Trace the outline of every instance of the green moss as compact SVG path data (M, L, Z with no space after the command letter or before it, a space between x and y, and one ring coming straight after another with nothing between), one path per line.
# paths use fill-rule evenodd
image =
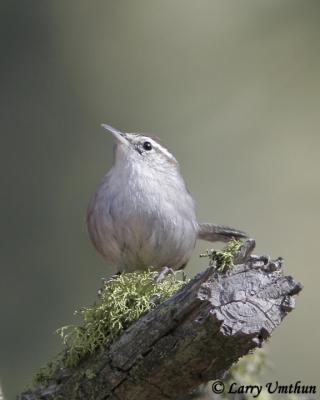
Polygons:
M202 257L209 257L210 261L210 265L215 265L217 269L222 272L226 272L229 269L233 267L233 261L235 254L239 249L242 243L241 241L233 239L227 243L225 247L221 250L217 250L213 249L209 250L199 256Z
M137 320L140 316L171 296L176 291L183 286L184 282L177 279L175 275L171 274L164 280L159 283L155 283L154 278L154 272L149 271L122 274L117 279L107 282L100 293L98 302L90 307L85 307L75 313L82 318L83 322L80 326L73 325L60 328L58 332L62 338L66 348L66 353L64 362L67 367L74 367L84 357L105 346L119 335L133 321Z
M52 376L58 371L60 362L58 358L55 360L50 362L45 365L45 366L41 367L34 377L33 380L33 385L36 386L40 385L43 386L47 386Z
M85 373L86 378L90 380L90 379L94 379L96 377L96 373L92 370L91 369L87 369L86 368Z
M61 337L65 346L65 351L54 360L39 370L33 381L34 385L47 385L57 372L65 367L74 367L86 356L106 346L134 321L142 315L170 297L187 282L178 278L178 273L169 275L162 281L156 284L153 271L143 271L123 274L111 281L107 281L99 293L98 301L92 306L83 308L74 313L82 318L81 325L71 325L60 328L56 331ZM96 376L94 371L88 369L84 371L88 379L92 379Z

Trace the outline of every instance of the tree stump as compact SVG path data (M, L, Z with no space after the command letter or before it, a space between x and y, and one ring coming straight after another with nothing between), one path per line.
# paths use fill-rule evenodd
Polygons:
M138 319L122 335L103 351L98 351L80 362L77 367L62 370L55 374L46 387L41 386L20 395L18 399L23 400L50 399L139 400L182 399L185 395L205 382L223 377L237 360L253 349L261 346L283 319L294 307L294 295L298 294L303 287L290 276L284 276L282 269L282 259L271 260L267 257L251 256L255 244L253 240L247 240L234 257L234 266L226 272L219 272L214 262L205 271L200 273L169 299Z

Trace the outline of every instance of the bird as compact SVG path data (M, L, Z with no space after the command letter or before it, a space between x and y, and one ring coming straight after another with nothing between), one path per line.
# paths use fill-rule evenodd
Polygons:
M87 228L89 236L94 246L106 262L115 268L117 273L151 270L160 271L165 268L175 271L182 269L186 266L191 256L197 240L228 242L232 239L247 238L246 232L226 226L209 223L200 223L197 219L195 202L181 174L178 162L165 146L161 144L158 138L140 133L128 133L122 132L107 124L102 124L103 128L114 137L114 158L112 168L104 177L92 196L87 209Z

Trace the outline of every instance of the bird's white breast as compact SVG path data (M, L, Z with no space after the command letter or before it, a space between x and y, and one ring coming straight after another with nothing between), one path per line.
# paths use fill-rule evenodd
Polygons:
M134 169L129 166L120 168L115 166L104 179L97 191L89 207L88 224L90 235L97 248L109 262L116 266L118 270L129 270L144 269L152 266L157 269L166 266L177 268L181 267L189 260L196 240L198 227L195 214L195 208L193 200L186 188L183 180L178 171L171 171L159 173L137 165ZM90 233L90 224L92 228Z

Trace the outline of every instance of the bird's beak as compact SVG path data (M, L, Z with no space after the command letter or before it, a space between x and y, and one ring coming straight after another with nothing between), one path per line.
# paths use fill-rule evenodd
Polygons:
M126 138L126 137L125 133L123 133L109 125L105 124L101 124L102 127L106 130L110 132L119 144L121 144L128 145L128 141Z

